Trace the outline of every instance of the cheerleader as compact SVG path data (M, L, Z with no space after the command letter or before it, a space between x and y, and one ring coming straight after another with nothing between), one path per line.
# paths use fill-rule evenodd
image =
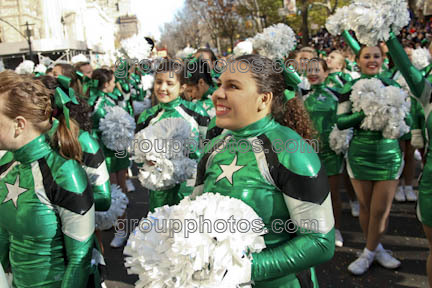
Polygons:
M313 58L310 60L319 62L319 70L308 72L307 77L311 86L311 92L304 97L304 105L313 123L319 134L320 143L318 155L325 169L329 179L333 211L335 222L335 244L339 247L343 247L343 239L340 231L341 203L339 188L339 182L340 176L343 171L343 154L337 154L330 148L329 141L329 136L336 122L336 116L338 99L334 91L326 87L326 81L329 70L324 60L320 58Z
M212 102L211 97L213 93L216 89L213 83L208 63L199 59L195 61L190 61L186 66L186 73L185 82L186 86L185 93L187 99L191 99L188 101L193 101L195 100L197 104L202 106L210 117L215 117L215 109Z
M39 81L21 77L11 71L0 72L0 114L2 130L0 141L0 149L9 151L0 159L0 248L0 259L5 270L11 267L14 287L87 287L93 245L94 221L94 206L92 192L85 172L79 164L82 158L82 151L78 141L77 128L73 122L67 123L65 117L59 117L59 126L51 143L56 143L55 147L51 147L47 134L53 123L52 113L51 92Z
M181 118L187 120L191 126L195 143L200 143L200 139L204 138L210 118L201 106L183 99L179 96L183 91L182 81L183 67L180 67L181 64L172 60L165 60L160 65L155 73L154 92L159 103L155 106L143 112L138 118L136 132L138 132L150 125L154 124L163 119L170 118ZM173 205L177 203L192 192L193 186L189 187L185 187L186 183L182 183L166 190L150 191L150 211L154 211L155 208L167 205ZM198 159L200 155L199 148L189 154L192 159Z
M360 257L349 265L348 270L355 275L360 275L366 272L374 260L386 268L393 269L400 266L400 262L385 250L380 242L388 223L388 218L400 175L403 168L403 162L401 150L397 139L385 139L380 131L368 131L360 128L360 124L365 117L364 111L352 113L350 102L351 87L357 80L344 87L348 91L339 99L337 125L340 130L354 127L354 135L350 143L347 161L347 169L360 204L360 224L366 239L366 245ZM392 80L378 77L383 60L383 53L379 46L376 47L362 47L357 57L357 61L362 75L360 79L378 78L386 85L398 85Z
M394 34L391 33L390 38L386 43L389 49L389 52L394 62L410 87L411 92L418 101L422 104L425 114L425 134L428 141L432 138L432 110L432 87L429 81L423 76L421 72L412 65L401 45ZM419 184L419 193L417 207L417 215L423 226L426 236L428 240L430 249L427 261L427 270L429 285L432 286L432 208L432 154L430 142L428 143L426 151L426 161Z
M258 55L247 55L236 58L250 64L247 72L227 69L218 80L218 88L213 95L213 101L216 108L216 126L229 130L213 140L200 161L193 197L207 192L216 193L240 199L250 206L262 219L269 231L264 237L267 248L260 253L252 253L252 264L248 273L242 273L239 280L245 282L254 281L256 287L318 287L316 275L313 267L332 258L334 251L334 223L327 177L318 157L311 147L304 139L310 139L312 130L310 121L301 101L294 92L286 89L283 74L274 71L272 60ZM305 233L303 229L294 229L295 232L284 229L275 229L274 223L294 223L296 228L300 228L300 219L318 221L316 226ZM309 153L295 149L287 142L308 149ZM240 149L239 141L249 143L249 149Z
M89 107L85 100L74 95L67 95L68 89L72 80L60 75L57 79L49 76L43 76L38 79L58 97L63 99L64 102L69 100L65 97L70 97L71 101L64 104L66 107L55 107L53 116L57 118L61 115L64 115L63 109L69 109L69 121L76 122L78 128L79 124L79 135L78 140L83 151L82 156L81 165L86 172L90 184L92 189L95 206L95 211L106 211L110 208L111 202L111 198L109 176L102 150L97 139L91 136L91 124L90 115L91 107ZM100 287L103 281L101 277L103 273L92 263L92 270L89 281L90 287ZM95 234L97 242L94 243L93 257L98 253L102 258L103 248L102 241L100 232L96 229ZM56 132L57 126L54 124L52 129L47 133L50 135Z
M327 66L329 69L329 73L325 83L326 86L331 87L341 88L348 82L352 81L352 77L350 75L343 72L346 66L344 57L342 53L336 50L329 54L326 60Z
M97 85L89 89L89 105L93 107L91 118L93 122L92 134L96 139L101 139L101 132L99 128L100 119L104 118L107 113L106 107L113 107L118 105L118 99L115 98L112 93L115 86L115 80L113 72L111 70L103 69L97 69L93 71L92 78ZM130 163L128 155L125 151L115 151L108 149L102 142L103 152L110 177L110 184L118 184L124 193L127 193L126 180L127 170ZM111 243L111 247L116 248L123 246L126 240L125 231L121 231L117 233Z

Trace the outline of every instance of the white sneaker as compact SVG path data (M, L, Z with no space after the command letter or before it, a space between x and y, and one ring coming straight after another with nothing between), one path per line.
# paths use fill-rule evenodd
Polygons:
M401 264L402 263L391 255L392 252L389 250L385 250L380 243L376 250L375 259L379 264L388 269L394 269L398 268Z
M127 240L127 234L125 233L116 233L113 239L110 244L111 247L114 248L119 248L125 245L125 244Z
M398 186L395 196L395 200L399 202L405 202L406 200L404 191L402 186Z
M356 199L355 201L350 201L351 213L353 217L359 217L359 203Z
M414 159L418 161L422 161L422 157L421 153L417 150L415 150L414 157Z
M415 192L414 191L412 186L405 186L404 191L407 201L417 201L417 196Z
M131 179L130 179L126 180L126 182L127 192L131 192L135 191L135 187Z
M341 233L339 229L335 229L335 246L339 247L343 247L343 239Z
M348 266L348 269L352 274L357 275L361 275L365 273L368 270L372 263L374 259L375 252L372 252L365 248L364 249L359 258L358 258Z

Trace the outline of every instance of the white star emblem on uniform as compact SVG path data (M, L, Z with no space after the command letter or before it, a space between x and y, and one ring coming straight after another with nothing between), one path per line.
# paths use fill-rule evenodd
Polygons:
M19 187L19 175L18 175L14 184L12 185L8 183L5 183L8 191L8 193L6 197L2 203L4 203L10 200L12 200L15 207L17 208L17 202L18 198L20 195L21 194L29 190Z
M326 97L322 95L319 95L317 99L317 101L325 101L326 99Z
M222 172L218 177L215 182L216 183L224 178L227 178L231 185L233 184L233 174L241 169L246 166L238 166L236 165L237 159L237 154L230 165L219 165L222 170Z

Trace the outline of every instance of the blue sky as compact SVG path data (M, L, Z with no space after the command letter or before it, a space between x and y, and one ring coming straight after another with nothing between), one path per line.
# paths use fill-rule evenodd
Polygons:
M177 11L181 10L184 4L184 0L131 0L131 12L136 14L140 22L140 33L154 37L159 40L160 35L160 31L159 27L162 27L164 23L171 22L173 19Z

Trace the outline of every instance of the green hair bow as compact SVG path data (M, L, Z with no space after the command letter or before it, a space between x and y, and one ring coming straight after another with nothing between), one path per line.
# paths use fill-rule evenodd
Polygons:
M283 76L285 81L285 84L293 89L294 90L286 89L284 90L284 94L285 102L289 101L295 97L295 90L299 83L301 83L301 79L295 70L291 65L287 68L283 60L278 58L277 62L281 65L282 69Z
M64 90L65 91L67 91L68 96L69 94L70 101L75 104L78 105L79 103L76 97L74 89L70 87L71 79L68 77L61 75L59 75L57 79L57 80L60 85Z
M83 88L82 89L83 96L84 94L85 96L88 90L90 86L91 88L91 83L92 79L86 76L81 72L79 71L77 71L75 72L80 80L81 80Z
M57 87L54 94L55 105L59 110L63 111L63 113L65 117L67 127L70 129L70 113L69 109L66 105L67 103L72 102L75 104L73 101L61 88Z

